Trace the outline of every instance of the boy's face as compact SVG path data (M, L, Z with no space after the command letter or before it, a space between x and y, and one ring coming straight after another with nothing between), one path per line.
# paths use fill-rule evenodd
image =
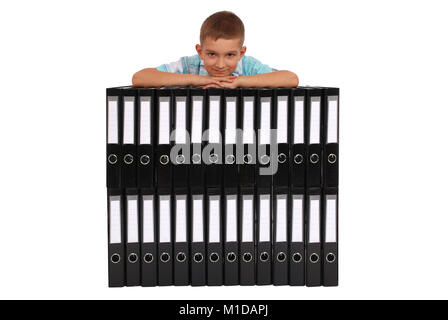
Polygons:
M240 47L240 39L223 39L221 38L216 41L208 37L202 45L197 44L196 47L198 54L204 62L205 69L212 76L227 76L232 74L236 68L239 61L244 55L246 51L246 46Z

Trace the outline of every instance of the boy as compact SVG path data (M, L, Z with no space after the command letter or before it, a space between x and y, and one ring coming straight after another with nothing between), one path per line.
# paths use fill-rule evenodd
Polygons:
M207 18L202 25L200 33L200 41L201 45L197 44L196 49L198 55L187 57L182 57L179 61L161 65L156 68L149 68L139 71L133 75L132 82L134 86L147 87L176 86L186 86L190 85L204 89L213 87L220 88L253 87L296 87L299 79L295 73L288 71L279 71L261 63L252 57L245 56L246 48L244 44L244 24L233 12L223 11L214 14Z

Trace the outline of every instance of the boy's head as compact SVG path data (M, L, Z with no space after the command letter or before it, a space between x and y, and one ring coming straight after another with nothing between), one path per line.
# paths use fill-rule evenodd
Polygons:
M231 75L236 68L238 63L247 50L244 45L244 24L236 15L231 12L226 11L222 11L214 14L207 18L202 25L200 33L200 45L196 44L196 49L199 55L204 62L205 69L212 76L224 76Z

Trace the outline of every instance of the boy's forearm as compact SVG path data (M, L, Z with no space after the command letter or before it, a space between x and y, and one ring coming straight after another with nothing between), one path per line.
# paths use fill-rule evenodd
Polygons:
M151 87L174 86L187 86L193 83L193 77L196 75L188 74L179 74L159 71L155 69L151 68L147 68L140 71L134 74L132 80L132 85L140 87Z
M282 71L277 71L269 73L249 76L242 76L238 78L238 85L241 87L254 87L258 88L267 87L294 87L298 86L299 79L295 73L288 71L284 70Z

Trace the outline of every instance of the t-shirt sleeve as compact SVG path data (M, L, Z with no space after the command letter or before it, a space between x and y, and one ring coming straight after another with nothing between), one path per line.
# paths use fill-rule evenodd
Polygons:
M187 73L187 69L184 57L183 57L177 61L166 64L163 64L155 68L158 70L164 72L176 73L183 74Z
M247 57L244 62L243 67L243 74L246 75L252 75L268 73L273 72L278 70L273 68L269 66L260 62L260 61L252 57Z

